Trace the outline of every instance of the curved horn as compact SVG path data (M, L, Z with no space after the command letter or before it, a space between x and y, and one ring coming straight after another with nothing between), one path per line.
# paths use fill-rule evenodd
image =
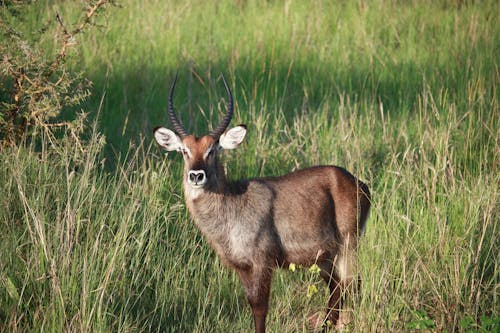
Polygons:
M227 108L227 112L226 114L218 126L212 131L211 131L209 135L217 139L218 138L222 135L228 126L232 118L234 109L233 104L233 97L230 89L223 75L222 74L222 78L228 97Z
M185 130L180 121L177 117L174 111L173 99L173 95L178 75L176 73L176 75L171 85L169 94L169 98L168 115L171 123L175 132L182 138L183 138L189 135L187 131Z

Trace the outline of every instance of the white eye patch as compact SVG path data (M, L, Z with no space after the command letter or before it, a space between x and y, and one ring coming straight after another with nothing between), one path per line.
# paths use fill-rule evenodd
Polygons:
M214 145L211 145L206 151L203 156L204 160L205 158L206 160L211 153L215 153L215 150Z
M179 151L184 154L188 154L186 155L191 158L192 156L192 154L189 148L185 146L183 146Z

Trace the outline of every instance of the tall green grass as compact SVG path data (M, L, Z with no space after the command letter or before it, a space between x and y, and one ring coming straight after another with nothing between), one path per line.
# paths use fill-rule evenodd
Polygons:
M0 331L251 332L252 318L235 274L222 266L191 222L183 203L181 187L182 159L172 154L166 155L152 144L151 128L166 123L166 96L171 78L179 71L175 103L186 126L199 135L215 124L224 107L224 91L218 76L222 71L229 80L237 102L234 123L247 122L250 131L246 143L236 151L224 154L228 172L232 178L282 174L291 170L315 164L341 164L369 184L373 196L372 211L360 247L360 272L364 288L348 305L353 319L348 332L419 331L493 331L499 328L499 248L498 235L500 167L498 92L498 5L493 1L474 3L447 1L398 2L397 1L335 2L181 1L127 1L106 11L100 32L84 35L69 62L75 70L82 70L94 83L94 95L83 108L95 117L95 127L85 147L78 147L69 137L56 147L41 139L42 145L27 144L0 154L0 321ZM307 332L306 316L325 307L328 290L318 278L304 269L294 272L280 271L275 276L268 324L270 332ZM68 21L80 14L78 3L39 1L20 23L27 32L59 12ZM316 285L320 293L307 298L309 285ZM50 54L54 41L49 38L42 40Z

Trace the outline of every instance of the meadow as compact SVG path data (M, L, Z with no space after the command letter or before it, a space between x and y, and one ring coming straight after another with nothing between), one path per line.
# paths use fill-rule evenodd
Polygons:
M92 29L79 36L67 59L70 68L92 81L91 94L77 109L88 114L89 127L80 146L70 137L60 137L57 147L42 135L0 152L0 332L252 332L251 313L236 275L222 265L191 221L181 196L182 158L174 153L166 154L153 143L152 128L168 124L166 112L168 88L176 72L179 76L174 103L187 129L201 136L213 127L225 110L225 93L220 75L225 74L236 100L233 124L248 124L248 140L237 150L223 153L229 178L277 175L319 163L343 166L369 185L372 195L372 209L359 249L359 273L363 281L361 292L347 304L353 320L345 332L491 332L500 330L499 272L500 120L498 97L500 39L499 4L495 1L313 1L136 1L125 0L105 9ZM273 280L270 312L267 319L269 332L308 332L307 316L324 309L329 291L316 273L304 269L278 271ZM17 23L24 32L46 29L38 42L48 57L55 51L56 13L70 23L82 15L81 1L36 1ZM76 109L67 109L61 117L73 117Z

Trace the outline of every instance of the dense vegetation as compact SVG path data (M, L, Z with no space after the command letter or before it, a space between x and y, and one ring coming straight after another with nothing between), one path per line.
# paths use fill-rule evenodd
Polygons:
M249 332L252 328L251 315L236 276L221 265L190 220L182 200L181 181L182 159L174 154L165 155L152 142L152 127L166 124L166 96L172 75L179 73L175 104L187 128L200 135L216 124L225 107L220 72L228 78L237 102L234 123L247 123L250 132L245 145L224 155L229 175L234 178L281 174L315 164L341 164L370 185L373 198L372 210L360 248L360 273L364 285L359 295L348 304L353 317L348 332L421 331L458 332L486 332L500 330L498 290L499 282L500 114L498 108L499 7L496 1L264 1L120 1L117 6L104 8L69 44L62 62L72 84L87 79L94 83L85 90L69 88L42 106L59 112L23 131L22 140L3 146L0 156L0 331ZM40 53L37 57L57 60L65 35L56 13L71 33L87 9L80 2L40 1L11 10L18 2L1 2L3 46L12 37L6 27L12 27ZM307 332L307 316L325 307L328 290L315 273L300 268L294 272L282 270L275 276L268 324L270 332ZM16 103L4 54L0 80L3 113ZM51 122L74 124L55 132L43 125ZM87 131L83 130L81 112L87 114ZM57 80L46 82L58 92Z

